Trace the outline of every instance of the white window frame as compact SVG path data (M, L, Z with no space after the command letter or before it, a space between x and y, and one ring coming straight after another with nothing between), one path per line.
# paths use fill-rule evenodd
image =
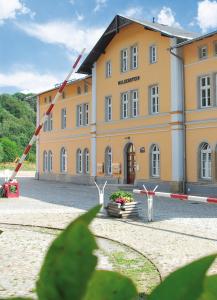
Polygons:
M77 157L76 155L77 163L77 173L82 174L83 168L83 164L82 153L81 149L78 149L77 152Z
M200 103L200 107L203 108L210 107L211 105L211 76L207 75L205 76L201 76L199 79L199 85ZM205 84L203 86L203 80ZM209 85L208 83L209 80Z
M135 45L131 46L131 69L134 70L138 68L138 45Z
M212 174L211 157L211 148L209 144L207 143L205 143L201 145L200 154L200 168L201 172L200 173L201 179L204 179L209 180L212 178Z
M121 52L121 72L123 72L123 73L128 71L128 49L126 48L124 49L122 49Z
M106 72L106 78L110 78L112 75L112 69L111 60L107 60L109 61L106 61L106 67L105 65L106 70L105 74Z
M51 150L49 150L48 153L48 172L52 172L53 168L53 155Z
M78 126L82 126L83 124L83 112L82 105L78 105Z
M208 54L208 47L206 46L203 46L199 47L199 59L202 60L207 58Z
M105 171L106 175L112 175L112 151L111 147L107 147L106 150L106 160L105 165L106 169Z
M67 119L66 114L66 108L62 108L61 111L61 129L65 129L66 127L66 121L67 123L66 117Z
M155 114L159 113L159 85L155 84L157 85L154 85L150 86L150 112L151 114Z
M159 178L160 176L160 151L159 147L155 144L153 146L152 144L151 151L151 175L152 177L156 177Z
M90 160L89 162L90 155L89 154L89 150L86 148L84 151L85 167L84 165L85 169L85 173L88 174L89 174L90 170L90 164L89 166Z
M61 170L60 168L61 173L66 173L67 171L67 152L65 148L63 147L62 146L60 153L60 164Z
M157 46L155 45L151 45L150 48L150 64L153 64L157 62Z
M131 93L131 99L132 109L131 107L132 111L132 117L134 118L138 116L138 105L139 101L138 96L138 90L132 90Z
M46 149L43 153L43 172L47 172L48 170L48 157Z
M112 96L106 96L105 99L105 106L106 104L105 111L106 113L105 120L108 122L112 120Z
M85 121L85 124L83 125L87 126L89 123L89 105L90 104L86 103L84 105Z
M122 119L127 119L129 116L128 105L129 107L129 96L128 92L125 92L121 94L122 110Z

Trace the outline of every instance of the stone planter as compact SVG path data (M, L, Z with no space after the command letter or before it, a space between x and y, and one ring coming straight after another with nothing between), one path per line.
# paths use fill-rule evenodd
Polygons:
M107 207L107 211L109 216L117 217L122 218L137 218L139 215L138 202L134 202L126 203L123 205L119 204L121 203L110 202Z

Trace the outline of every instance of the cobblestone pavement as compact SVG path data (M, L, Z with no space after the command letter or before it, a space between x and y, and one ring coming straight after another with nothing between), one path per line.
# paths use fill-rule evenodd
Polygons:
M148 223L147 218L147 208L145 197L140 195L135 195L135 197L142 205L141 218L135 221L131 220L112 219L103 216L96 218L92 225L93 232L97 235L110 238L132 247L147 256L157 267L163 277L167 275L175 269L199 257L212 253L217 252L217 205L211 204L200 204L175 200L155 198L154 203L154 216L155 222ZM0 199L0 230L3 223L47 226L63 228L73 219L78 215L98 203L97 189L93 186L81 186L68 183L61 183L41 181L25 177L27 178L19 178L21 189L21 197L18 199ZM16 256L16 249L13 252L10 245L6 241L0 244L4 249L0 254L0 261L7 261L7 256L14 256L15 261L20 264L20 272L31 272L31 270L22 270L22 264L25 258ZM14 238L14 247L16 248L17 240L22 236L22 232L17 232ZM108 201L108 196L112 192L111 187L106 187L106 201ZM210 272L217 273L217 264L214 264ZM34 249L28 254L32 256L34 264ZM0 235L0 243L4 238L4 233ZM39 237L37 243L45 243ZM5 268L10 268L13 266L5 264Z

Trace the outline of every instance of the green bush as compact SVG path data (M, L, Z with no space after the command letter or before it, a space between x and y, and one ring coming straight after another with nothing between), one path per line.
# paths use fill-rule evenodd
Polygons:
M36 286L36 292L39 300L138 300L139 296L136 290L134 283L128 278L115 272L109 271L96 270L97 258L93 252L98 248L94 237L88 227L92 220L100 210L100 206L97 206L78 218L67 227L54 241L49 248L42 266ZM158 286L153 291L148 297L148 300L217 300L217 275L207 276L207 271L214 261L217 255L211 255L200 259L178 270L171 274ZM24 298L9 298L10 299L24 300Z
M0 142L0 162L3 162L4 156L4 150L2 145Z
M111 194L109 198L110 200L114 201L119 198L124 198L126 197L131 199L132 202L133 198L133 194L129 192L118 190L120 191L117 191Z
M18 147L15 142L11 141L10 139L5 137L0 139L0 143L3 149L3 157L2 162L13 162L16 158L18 155L18 151L19 151Z

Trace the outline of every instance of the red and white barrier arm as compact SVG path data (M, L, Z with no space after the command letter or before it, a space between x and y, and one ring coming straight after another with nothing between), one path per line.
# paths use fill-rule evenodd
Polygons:
M132 191L137 194L144 194L148 196L166 197L167 198L177 199L185 201L193 201L207 203L212 203L217 204L217 198L208 197L204 197L194 196L182 194L177 194L161 192L148 191L135 189Z
M21 157L20 158L18 163L9 180L9 181L13 181L22 165L22 164L29 152L33 144L36 140L42 128L44 123L48 118L48 117L51 112L57 101L60 97L67 83L71 76L75 71L78 64L83 54L84 54L85 48L84 48L77 58L71 69L69 73L65 79L60 86L57 93L51 103L48 109L45 114L40 121L40 122L33 135L28 145L25 149Z

